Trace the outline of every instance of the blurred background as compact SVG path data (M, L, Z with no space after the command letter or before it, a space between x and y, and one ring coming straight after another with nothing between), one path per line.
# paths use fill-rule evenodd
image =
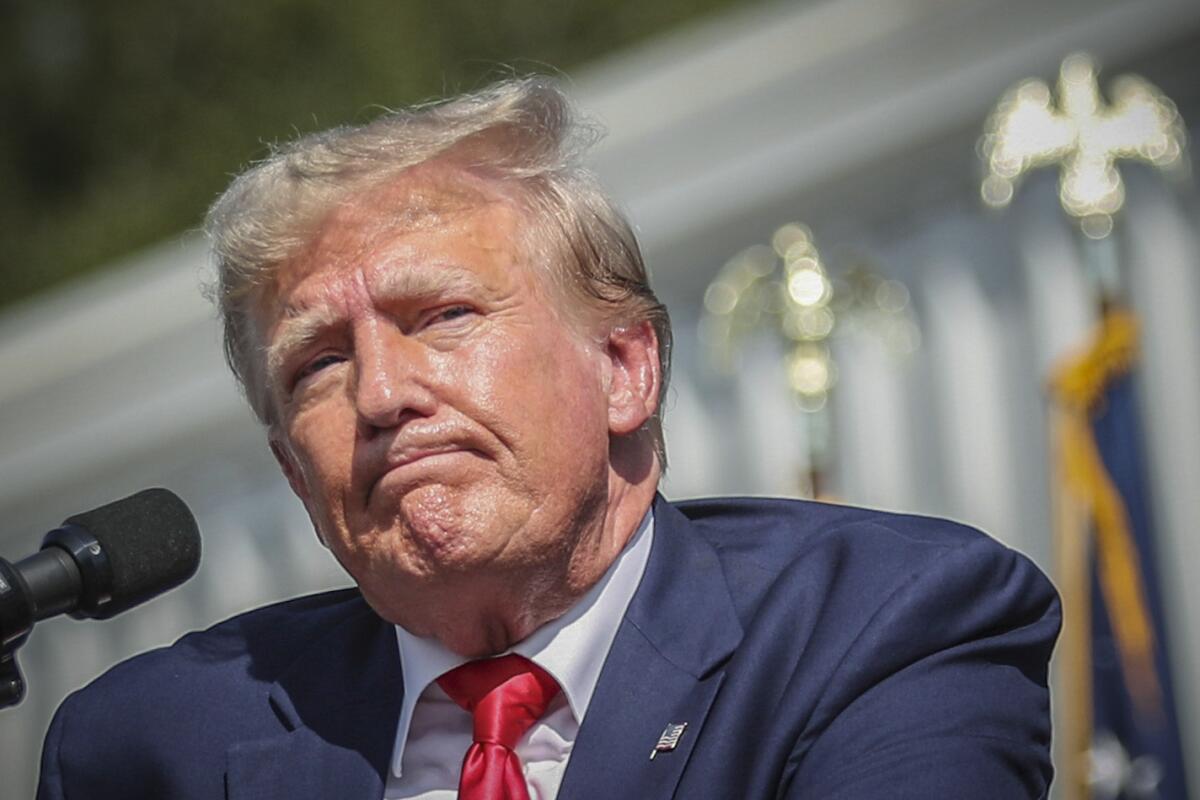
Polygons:
M798 0L645 0L362 2L332 6L310 0L88 3L78 0L10 0L0 8L0 425L0 556L22 558L66 516L154 484L174 489L194 508L205 537L201 573L183 588L110 622L45 621L20 653L30 692L21 707L0 711L0 794L31 797L42 736L57 702L116 661L266 601L347 583L290 494L221 360L216 316L199 291L210 267L197 229L207 206L238 169L298 133L370 119L383 109L479 87L513 72L558 73L581 108L609 129L593 164L638 229L657 288L674 315L677 343L666 421L671 466L663 491L672 498L734 493L808 496L965 520L1029 555L1058 580L1074 625L1056 654L1059 797L1185 798L1181 764L1200 764L1200 587L1188 572L1200 559L1200 215L1186 153L1200 126L1200 6L1192 0ZM1128 679L1146 663L1159 705L1149 714ZM1137 590L1115 605L1105 574L1132 574ZM1131 645L1122 635L1130 618L1146 620L1151 641ZM1114 497L1126 512L1116 524L1090 513Z

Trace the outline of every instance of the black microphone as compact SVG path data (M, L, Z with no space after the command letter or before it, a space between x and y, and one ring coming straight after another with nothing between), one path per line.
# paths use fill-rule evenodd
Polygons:
M0 558L0 667L12 662L12 654L24 641L35 622L65 612L78 619L107 619L179 585L196 573L200 558L199 530L187 505L171 491L158 488L145 490L131 496L68 518L61 526L45 535L40 552L13 563Z

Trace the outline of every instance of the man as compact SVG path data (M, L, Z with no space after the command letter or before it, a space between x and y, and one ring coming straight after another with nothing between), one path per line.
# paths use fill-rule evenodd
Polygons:
M325 798L575 798L1042 797L1050 780L1047 663L1059 621L1053 590L1026 560L977 533L944 521L789 501L718 500L676 506L655 495L665 462L660 419L671 337L666 313L651 291L630 229L578 162L587 134L572 122L562 95L541 80L504 83L478 95L304 138L241 176L210 212L228 357L288 479L324 541L359 587L260 609L121 665L63 704L47 737L39 797Z

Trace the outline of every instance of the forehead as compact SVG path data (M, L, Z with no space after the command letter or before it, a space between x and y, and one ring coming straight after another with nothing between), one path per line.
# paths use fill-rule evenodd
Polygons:
M264 307L288 296L315 273L332 274L348 270L399 268L405 262L420 263L436 256L463 256L466 262L479 261L469 255L485 255L485 260L514 267L524 261L524 212L514 200L495 186L465 172L446 167L423 166L350 195L312 225L307 242L278 267L264 294Z

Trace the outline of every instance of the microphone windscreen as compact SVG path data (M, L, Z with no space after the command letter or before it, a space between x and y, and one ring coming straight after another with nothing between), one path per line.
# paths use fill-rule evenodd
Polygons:
M107 555L112 574L111 600L90 617L107 619L174 587L184 582L196 572L200 559L200 536L194 517L184 502L172 492L161 488L152 488L69 518L64 522L85 529L97 540Z

